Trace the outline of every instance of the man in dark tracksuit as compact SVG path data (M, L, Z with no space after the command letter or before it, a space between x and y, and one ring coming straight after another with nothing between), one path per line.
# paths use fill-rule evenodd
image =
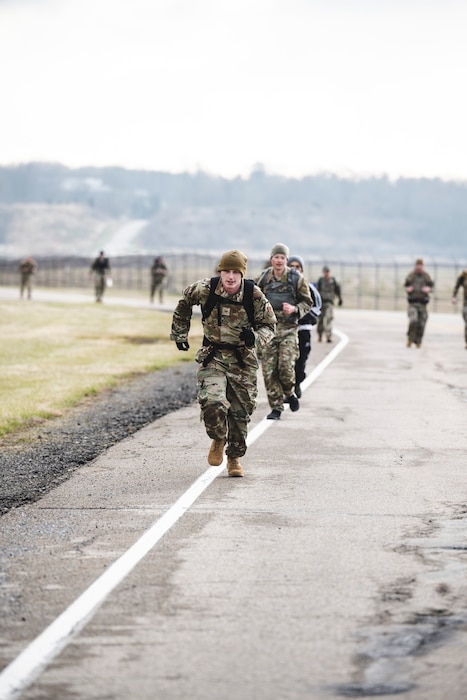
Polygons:
M321 313L322 303L321 297L314 283L308 282L313 304L309 312L300 318L298 328L299 350L299 356L295 364L295 379L296 377L295 392L298 399L302 394L300 385L306 377L306 364L311 351L311 332L312 328L317 322ZM294 267L302 274L304 274L304 260L299 256L290 256L288 260L289 267Z

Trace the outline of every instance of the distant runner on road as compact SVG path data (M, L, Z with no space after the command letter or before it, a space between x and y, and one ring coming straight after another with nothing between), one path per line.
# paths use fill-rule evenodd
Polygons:
M90 274L93 273L95 290L96 302L102 302L102 300L105 290L107 279L110 279L111 269L109 259L105 256L104 251L101 250L98 257L92 262L90 269Z

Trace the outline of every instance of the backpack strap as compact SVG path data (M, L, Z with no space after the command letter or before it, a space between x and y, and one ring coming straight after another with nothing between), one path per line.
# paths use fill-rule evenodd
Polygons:
M214 308L218 302L218 297L215 293L215 290L220 279L218 275L217 277L212 277L210 281L210 287L209 294L204 306L201 308L202 312L202 320L204 321L211 313Z
M244 290L243 305L247 313L250 324L255 331L256 329L256 323L254 313L254 306L253 302L254 288L255 284L254 280L248 279L244 279Z
M289 270L287 278L288 284L292 286L295 294L295 297L297 297L298 284L299 276L300 273L298 271L295 267L291 267Z
M261 290L263 290L264 281L266 276L266 275L271 268L267 268L262 271L262 272L256 283Z

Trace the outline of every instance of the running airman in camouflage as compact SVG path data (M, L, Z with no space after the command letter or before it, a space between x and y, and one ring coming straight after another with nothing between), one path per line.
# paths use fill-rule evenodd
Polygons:
M21 261L18 268L20 275L20 298L22 299L25 291L27 291L27 298L31 300L32 294L32 283L33 277L37 271L38 266L35 260L30 256Z
M325 333L328 344L332 342L332 336L334 316L334 305L336 298L338 306L342 306L343 301L342 299L341 288L335 277L331 276L329 267L325 265L322 269L322 276L318 279L317 288L322 300L322 309L321 314L318 319L317 327L318 341L322 343L322 337Z
M434 284L430 276L424 269L424 261L420 258L416 260L414 269L406 278L404 285L407 295L409 324L407 334L407 347L411 347L414 342L417 348L421 347L423 337L428 316L427 307L430 298L429 295L433 290Z
M221 276L214 283L215 304L208 315L203 314L204 345L197 351L195 359L200 365L197 373L198 389L198 400L207 434L213 440L207 461L213 465L222 465L225 442L229 476L244 476L238 458L245 454L249 420L256 406L258 361L255 346L266 347L274 336L276 317L270 304L259 288L244 280L247 260L243 253L234 249L223 254L218 267ZM207 302L211 295L211 280L207 277L192 284L186 288L174 312L170 337L180 350L189 350L188 340L193 306L198 305L207 311ZM251 320L246 307L246 284L252 285Z
M453 291L452 301L454 304L457 303L457 295L460 288L462 287L463 291L463 310L464 328L465 346L467 350L467 268L459 276L456 281Z
M297 270L286 265L290 250L283 244L276 244L272 249L270 258L271 266L261 273L257 283L271 304L277 317L276 333L273 339L264 349L261 354L263 377L271 410L266 418L274 420L280 419L285 401L293 412L299 410L299 401L294 392L296 383L295 364L299 355L298 326L299 318L308 313L313 304L308 283L301 273Z
M107 281L108 278L106 276L111 274L111 266L108 257L105 256L104 251L100 251L99 256L94 259L91 264L89 274L94 276L94 282L96 302L101 303L103 298Z

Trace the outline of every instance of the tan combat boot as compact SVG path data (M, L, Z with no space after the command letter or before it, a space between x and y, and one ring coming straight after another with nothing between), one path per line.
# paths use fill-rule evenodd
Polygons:
M228 477L242 477L244 476L241 464L240 466L238 457L234 457L228 456L227 461Z
M211 444L210 450L208 456L208 463L213 466L218 466L222 464L224 456L223 454L225 443L225 439L218 440L214 439Z

